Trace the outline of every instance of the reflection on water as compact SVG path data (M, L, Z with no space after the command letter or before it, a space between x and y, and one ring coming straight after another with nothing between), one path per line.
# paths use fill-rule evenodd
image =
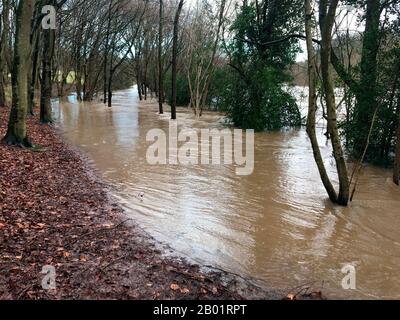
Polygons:
M400 278L398 274L400 263L400 190L391 183L391 173L380 169L368 167L364 170L356 200L347 208L333 206L328 200L319 178L308 139L304 130L281 133L256 133L255 170L252 176L236 176L234 166L149 166L146 161L146 132L154 128L168 129L168 114L158 117L156 102L139 103L134 89L115 93L113 109L98 103L77 103L74 99L55 106L62 132L69 141L87 152L106 180L116 186L116 195L129 214L135 218L141 226L157 239L166 242L173 248L199 262L218 266L234 272L259 278L276 287L293 287L311 281L324 282L324 290L334 297L373 298L400 298ZM182 109L179 114L178 126L196 128L219 127L220 116L208 113L199 121ZM341 268L347 264L355 264L357 272L357 291L346 291L341 288ZM334 164L330 148L320 134L322 151L330 172L334 178ZM137 195L144 192L143 202Z

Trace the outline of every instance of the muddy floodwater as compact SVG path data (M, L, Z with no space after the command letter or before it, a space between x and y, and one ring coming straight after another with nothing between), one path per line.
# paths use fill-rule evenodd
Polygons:
M114 186L116 196L130 217L159 241L166 243L176 252L204 265L213 265L244 276L263 280L269 286L279 288L292 288L312 281L316 287L322 286L325 293L335 298L400 299L400 190L391 181L391 171L370 167L364 168L355 201L347 208L334 206L328 200L315 166L309 141L304 130L255 134L255 170L251 176L237 176L233 165L210 166L175 166L149 165L146 160L146 152L151 143L146 141L146 134L152 128L162 128L168 133L168 114L159 117L155 101L139 102L134 88L115 93L113 107L109 108L98 102L78 104L73 98L55 105L54 111L62 133L72 145L77 146L89 156L106 181ZM222 128L220 115L208 113L199 121L184 109L178 109L178 128ZM356 290L342 289L342 280L346 275L340 270L349 263L356 268ZM321 130L320 140L325 161L334 180L334 163L330 149Z

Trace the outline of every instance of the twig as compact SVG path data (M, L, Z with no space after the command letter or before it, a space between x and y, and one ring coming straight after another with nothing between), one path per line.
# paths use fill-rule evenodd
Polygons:
M125 220L113 227L110 227L102 228L98 230L81 235L82 236L75 239L74 240L76 241L73 241L69 244L67 245L69 246L72 244L76 243L76 242L85 237L92 236L90 235L96 234L101 232L106 231L114 230L125 224L127 221L131 221L133 219L130 219L130 218Z
M17 300L20 300L25 293L33 287L33 285L29 285L20 292L17 297Z
M105 273L106 269L107 269L114 264L120 261L121 260L122 260L129 257L130 255L131 254L126 254L126 255L119 257L116 259L107 264L105 267L100 268L101 271Z
M378 106L375 110L370 127L369 132L364 150L362 155L357 165L354 169L350 180L350 186L351 186L355 175L357 174L353 189L351 193L350 199L351 203L353 201L356 190L359 180L362 167L370 142L370 140L375 122L378 110Z

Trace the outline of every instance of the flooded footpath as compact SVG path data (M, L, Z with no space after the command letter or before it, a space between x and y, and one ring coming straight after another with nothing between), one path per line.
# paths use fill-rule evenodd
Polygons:
M212 265L244 276L262 280L269 286L279 288L291 288L311 282L333 298L400 299L400 279L398 275L400 263L400 190L391 181L391 171L368 166L364 168L354 202L347 209L330 204L320 180L306 132L302 129L281 132L255 134L255 172L249 176L237 176L233 165L210 166L196 165L181 166L151 165L146 161L146 153L150 143L145 141L147 132L155 127L169 132L168 114L161 116L157 115L158 107L155 101L139 102L136 89L115 92L113 108L109 108L100 103L79 103L72 97L54 107L58 125L67 141L87 154L106 181L113 186L114 194L129 216L158 241L168 244L176 254L184 256L202 265ZM178 128L222 128L221 114L207 113L200 119L196 119L188 110L181 108L178 112ZM331 148L321 130L319 135L323 156L333 180L337 182ZM356 271L356 290L344 290L342 286L342 267L353 264Z

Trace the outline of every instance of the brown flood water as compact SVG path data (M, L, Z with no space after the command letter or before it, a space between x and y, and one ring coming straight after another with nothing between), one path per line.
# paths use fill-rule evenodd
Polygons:
M127 211L141 226L158 240L166 243L177 252L203 264L217 266L242 275L264 280L267 285L279 288L292 288L312 281L316 282L315 286L323 285L324 292L334 298L400 299L400 189L391 184L391 172L367 166L363 172L356 200L347 208L333 206L327 199L314 162L310 145L304 130L256 134L255 169L253 176L236 176L234 166L152 166L146 163L146 152L150 143L146 142L146 135L149 129L162 128L168 132L168 114L162 117L158 116L156 101L139 103L135 88L115 93L113 108L107 108L102 103L78 104L73 98L54 107L60 128L69 142L85 151L106 180L116 187L116 196ZM199 128L220 127L220 117L214 114L207 114L199 121L183 109L179 109L179 126ZM343 290L341 286L343 265L352 264L356 267L357 290ZM332 176L334 164L329 147L321 134L322 151ZM137 195L144 192L143 202Z

